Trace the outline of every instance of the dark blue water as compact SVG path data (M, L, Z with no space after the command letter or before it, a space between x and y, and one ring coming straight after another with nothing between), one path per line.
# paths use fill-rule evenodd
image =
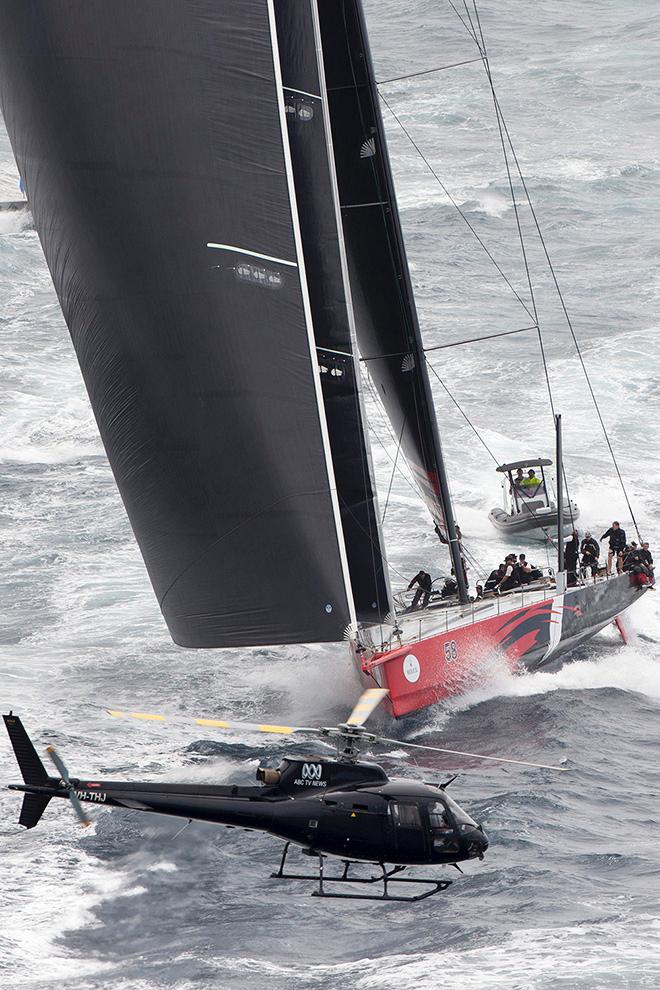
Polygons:
M18 834L18 797L1 790L0 987L134 990L265 987L382 988L617 988L659 986L660 618L651 594L629 616L636 634L627 648L608 630L559 671L515 679L502 672L476 692L391 730L441 745L567 765L569 774L424 758L413 776L460 770L451 792L486 826L492 843L484 863L470 864L446 894L414 906L318 901L301 885L284 886L268 878L281 850L276 840L194 824L175 840L176 822L97 810L94 828L83 834L66 807L51 808L37 830ZM41 748L54 741L76 772L207 781L250 780L257 762L278 760L283 747L247 736L201 743L199 733L109 723L103 706L326 723L342 719L360 688L343 647L186 653L169 642L109 470L36 236L18 217L0 218L0 439L1 599L0 697L21 714ZM500 0L481 9L496 84L643 534L659 547L658 324L660 233L660 10L649 0L579 0L569 3ZM386 86L383 92L522 295L526 289L489 93L479 64ZM526 326L525 314L395 123L388 131L425 336L433 344ZM440 353L434 365L498 455L552 450L551 423L536 339L522 335ZM632 524L537 246L529 244L555 402L563 414L569 480L585 524L600 535L613 518ZM380 79L474 56L470 40L448 4L418 0L366 4ZM479 566L490 569L502 550L486 518L500 491L484 451L438 385L437 406L463 532ZM422 565L439 575L447 565L421 505L402 476L395 478L386 521L395 590ZM0 137L0 195L14 199L16 176L8 140ZM0 742L0 783L17 779L8 744ZM389 484L391 462L377 441L374 454L383 492ZM388 444L386 424L372 408L374 432Z

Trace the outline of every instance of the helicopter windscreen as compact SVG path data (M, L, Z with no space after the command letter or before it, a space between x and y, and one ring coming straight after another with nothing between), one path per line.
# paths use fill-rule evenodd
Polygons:
M444 800L451 811L456 821L460 825L468 825L474 828L478 827L476 822L448 795L444 794Z

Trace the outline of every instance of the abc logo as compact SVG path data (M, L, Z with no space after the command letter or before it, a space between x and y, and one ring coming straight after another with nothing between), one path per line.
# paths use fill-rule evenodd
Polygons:
M302 776L303 780L313 781L314 780L320 780L322 775L322 764L314 764L304 763L302 769Z

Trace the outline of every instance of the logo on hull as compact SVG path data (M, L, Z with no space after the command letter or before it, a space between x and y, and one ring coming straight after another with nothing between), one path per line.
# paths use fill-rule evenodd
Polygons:
M403 661L403 673L405 678L411 683L417 682L421 673L421 666L417 657L412 654L408 654Z

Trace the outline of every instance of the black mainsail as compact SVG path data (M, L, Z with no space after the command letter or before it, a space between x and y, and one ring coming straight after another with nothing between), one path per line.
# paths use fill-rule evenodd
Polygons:
M318 6L344 232L359 346L405 456L436 525L449 540L455 572L463 600L467 597L447 480L397 206L361 0L321 0Z
M331 348L351 354L350 331L332 314L346 309L335 259L309 295L281 84L273 0L70 0L65 4L3 0L0 4L0 84L4 116L41 240L115 477L171 635L181 646L210 647L339 640L356 617L351 578L356 572L359 610L381 619L388 607L370 480L364 470L364 439L356 405L354 364L345 363L345 378L322 388L312 321L318 317L323 366L331 364ZM350 569L343 535L350 515L369 536L370 562L361 576L352 552ZM342 408L359 440L333 466L331 439L337 452ZM337 245L330 218L321 212L305 224L318 225L334 251Z

